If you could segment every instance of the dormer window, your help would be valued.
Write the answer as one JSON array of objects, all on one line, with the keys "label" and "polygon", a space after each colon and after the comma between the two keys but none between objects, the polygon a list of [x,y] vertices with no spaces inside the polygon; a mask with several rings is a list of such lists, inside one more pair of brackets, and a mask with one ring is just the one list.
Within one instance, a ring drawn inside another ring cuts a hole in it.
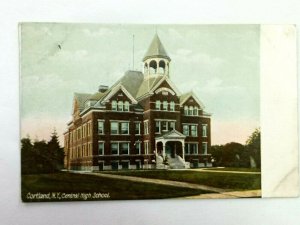
[{"label": "dormer window", "polygon": [[111,106],[112,104],[112,111],[117,111],[117,101],[112,101]]},{"label": "dormer window", "polygon": [[188,115],[193,115],[193,107],[191,106],[189,107],[189,111]]},{"label": "dormer window", "polygon": [[198,115],[198,107],[194,107],[194,115]]},{"label": "dormer window", "polygon": [[156,110],[160,110],[161,108],[161,101],[159,100],[158,99],[155,103],[155,108]]},{"label": "dormer window", "polygon": [[123,111],[123,102],[122,101],[118,101],[118,111]]},{"label": "dormer window", "polygon": [[170,111],[175,111],[175,103],[176,102],[172,101],[170,103]]},{"label": "dormer window", "polygon": [[188,115],[188,106],[184,106],[184,115]]},{"label": "dormer window", "polygon": [[124,111],[129,111],[129,102],[127,101],[125,101],[124,106]]},{"label": "dormer window", "polygon": [[163,101],[163,110],[166,111],[168,110],[168,102],[167,101]]}]

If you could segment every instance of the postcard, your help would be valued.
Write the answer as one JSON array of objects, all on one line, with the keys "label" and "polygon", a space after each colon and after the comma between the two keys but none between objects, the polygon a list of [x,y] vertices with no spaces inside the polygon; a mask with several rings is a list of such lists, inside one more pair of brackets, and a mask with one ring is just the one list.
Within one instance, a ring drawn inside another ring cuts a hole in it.
[{"label": "postcard", "polygon": [[260,25],[212,25],[80,24],[56,23],[20,23],[20,102],[21,134],[21,196],[23,202],[76,201],[157,199],[262,198],[262,182],[264,162],[260,156],[268,150],[263,148],[264,132],[261,119],[262,96],[265,92],[261,91],[262,70],[261,57],[262,30]]}]

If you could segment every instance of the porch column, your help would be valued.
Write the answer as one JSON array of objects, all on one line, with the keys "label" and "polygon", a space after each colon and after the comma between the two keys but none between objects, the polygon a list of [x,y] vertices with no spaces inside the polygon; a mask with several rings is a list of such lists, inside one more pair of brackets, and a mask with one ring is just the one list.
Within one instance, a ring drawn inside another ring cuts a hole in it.
[{"label": "porch column", "polygon": [[185,162],[185,141],[183,141],[185,140],[181,141],[182,147],[182,156],[184,157],[182,157]]},{"label": "porch column", "polygon": [[165,154],[166,156],[165,152],[166,142],[164,141],[162,141],[163,149],[162,151],[163,159],[165,159]]}]

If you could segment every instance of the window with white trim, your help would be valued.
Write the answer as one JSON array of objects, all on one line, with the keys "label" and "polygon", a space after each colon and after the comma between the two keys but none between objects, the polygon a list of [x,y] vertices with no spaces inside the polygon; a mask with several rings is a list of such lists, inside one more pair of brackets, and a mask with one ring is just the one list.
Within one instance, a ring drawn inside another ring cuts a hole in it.
[{"label": "window with white trim", "polygon": [[202,137],[207,137],[207,124],[203,124],[202,127]]},{"label": "window with white trim", "polygon": [[118,155],[118,143],[112,142],[111,145],[111,154],[114,155]]},{"label": "window with white trim", "polygon": [[129,153],[129,143],[127,142],[121,142],[123,143],[119,143],[119,150],[120,148],[119,154],[124,155],[128,155]]},{"label": "window with white trim", "polygon": [[118,125],[119,127],[118,122],[112,122],[110,123],[111,125],[111,134],[118,134],[119,133],[118,130]]},{"label": "window with white trim", "polygon": [[98,155],[104,155],[104,142],[98,142]]},{"label": "window with white trim", "polygon": [[185,154],[188,155],[194,155],[198,154],[198,144],[196,143],[185,143]]},{"label": "window with white trim", "polygon": [[188,115],[193,115],[193,106],[191,106],[189,107],[189,111]]},{"label": "window with white trim", "polygon": [[160,123],[162,122],[158,121],[155,121],[155,133],[159,133],[157,134],[161,133],[160,128],[161,124]]},{"label": "window with white trim", "polygon": [[189,136],[189,126],[185,124],[183,126],[183,133],[185,136]]},{"label": "window with white trim", "polygon": [[191,136],[196,137],[197,137],[197,126],[196,125],[192,125],[190,126],[191,130]]},{"label": "window with white trim", "polygon": [[123,101],[118,101],[118,111],[123,111]]},{"label": "window with white trim", "polygon": [[188,106],[184,106],[184,115],[188,115]]},{"label": "window with white trim", "polygon": [[135,141],[135,150],[136,154],[141,154],[141,142],[137,141],[136,143]]},{"label": "window with white trim", "polygon": [[124,111],[128,112],[129,110],[129,103],[130,102],[126,101],[124,103]]},{"label": "window with white trim", "polygon": [[127,122],[122,122],[121,125],[121,134],[129,134],[129,123]]},{"label": "window with white trim", "polygon": [[166,111],[168,110],[168,102],[167,101],[163,101],[163,110]]},{"label": "window with white trim", "polygon": [[139,122],[135,122],[135,134],[137,135],[141,134],[140,129],[140,127],[141,123]]},{"label": "window with white trim", "polygon": [[172,101],[170,103],[170,111],[175,111],[175,103],[176,102]]},{"label": "window with white trim", "polygon": [[202,154],[207,154],[207,142],[203,142],[202,145]]},{"label": "window with white trim", "polygon": [[117,111],[117,101],[113,100],[111,103],[111,107],[112,105],[111,109],[112,107],[112,111]]},{"label": "window with white trim", "polygon": [[160,110],[161,108],[161,101],[159,100],[158,99],[155,103],[155,108],[156,110]]},{"label": "window with white trim", "polygon": [[194,115],[198,115],[198,107],[194,107]]},{"label": "window with white trim", "polygon": [[173,121],[168,122],[169,124],[169,131],[175,130],[175,122]]},{"label": "window with white trim", "polygon": [[145,153],[146,155],[149,154],[149,142],[148,141],[144,143],[145,149]]},{"label": "window with white trim", "polygon": [[161,121],[162,129],[162,131],[168,131],[168,122],[166,121]]},{"label": "window with white trim", "polygon": [[144,134],[149,134],[149,129],[148,124],[149,126],[148,121],[144,121]]},{"label": "window with white trim", "polygon": [[98,119],[98,134],[104,134],[104,121],[99,121]]}]

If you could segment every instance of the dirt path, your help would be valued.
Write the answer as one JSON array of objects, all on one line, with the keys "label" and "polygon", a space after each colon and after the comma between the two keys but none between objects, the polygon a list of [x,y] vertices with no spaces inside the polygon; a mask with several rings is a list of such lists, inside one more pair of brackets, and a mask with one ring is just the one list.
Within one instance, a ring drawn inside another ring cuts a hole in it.
[{"label": "dirt path", "polygon": [[225,189],[217,188],[205,185],[195,184],[184,182],[167,180],[148,178],[129,176],[111,174],[97,173],[90,173],[76,171],[72,171],[72,172],[77,173],[82,173],[88,175],[95,175],[101,177],[130,181],[135,182],[151,183],[163,185],[179,187],[186,188],[190,188],[195,189],[216,192],[214,193],[208,194],[204,194],[193,196],[188,196],[183,198],[186,198],[192,199],[201,198],[230,198],[253,197],[258,197],[262,194],[260,190],[245,191],[229,191]]}]

